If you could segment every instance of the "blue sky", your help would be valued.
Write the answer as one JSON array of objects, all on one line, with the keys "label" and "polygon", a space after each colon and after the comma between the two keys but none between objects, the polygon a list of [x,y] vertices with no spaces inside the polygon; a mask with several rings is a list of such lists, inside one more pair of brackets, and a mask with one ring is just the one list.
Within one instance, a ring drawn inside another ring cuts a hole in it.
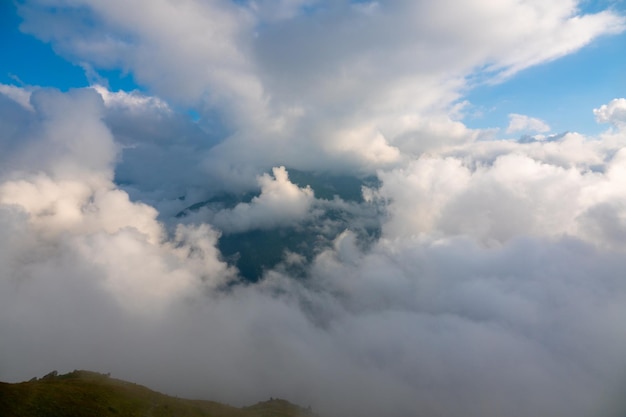
[{"label": "blue sky", "polygon": [[[567,131],[574,131],[585,134],[594,134],[603,129],[595,120],[592,110],[617,97],[623,97],[626,93],[626,32],[618,35],[602,37],[586,47],[576,52],[538,66],[529,68],[510,79],[496,85],[484,85],[471,90],[466,97],[475,107],[476,113],[463,121],[470,127],[483,128],[491,126],[503,127],[508,123],[507,116],[511,113],[521,113],[544,120],[552,127],[553,133],[561,133]],[[622,0],[589,0],[581,2],[580,9],[587,14],[610,8],[624,14],[626,10],[626,2]]]},{"label": "blue sky", "polygon": [[626,33],[615,36],[609,36],[599,39],[592,44],[575,53],[541,65],[527,69],[517,74],[512,78],[496,85],[484,85],[471,90],[465,98],[471,102],[479,113],[464,120],[469,127],[483,128],[492,126],[501,127],[508,123],[507,117],[508,113],[520,113],[545,120],[552,128],[554,133],[561,133],[565,131],[575,131],[586,134],[592,134],[604,129],[596,123],[592,110],[617,97],[623,97],[626,93]]},{"label": "blue sky", "polygon": [[[21,19],[14,4],[10,1],[1,1],[0,6],[0,48],[3,58],[0,62],[0,82],[6,84],[51,87],[65,91],[71,88],[79,88],[89,86],[89,82],[83,68],[77,63],[70,62],[56,53],[51,44],[42,41],[31,35],[23,33],[20,29]],[[125,74],[119,70],[98,70],[99,75],[108,81],[109,87],[113,90],[123,90],[130,91],[139,87],[134,83],[130,74]]]},{"label": "blue sky", "polygon": [[53,86],[62,89],[85,86],[87,82],[82,69],[78,66],[72,65],[62,58],[55,54],[50,45],[44,43],[31,36],[20,33],[19,26],[21,19],[17,16],[15,7],[10,1],[0,2],[0,46],[3,58],[0,62],[0,82],[19,85],[20,81],[27,85]]}]

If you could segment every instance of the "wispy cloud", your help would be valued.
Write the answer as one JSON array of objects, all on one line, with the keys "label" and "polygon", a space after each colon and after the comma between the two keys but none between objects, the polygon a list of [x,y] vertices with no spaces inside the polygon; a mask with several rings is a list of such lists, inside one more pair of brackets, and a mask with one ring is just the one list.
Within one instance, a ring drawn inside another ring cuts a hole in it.
[{"label": "wispy cloud", "polygon": [[542,120],[524,115],[518,114],[509,114],[509,124],[506,130],[506,133],[527,132],[535,132],[542,133],[549,132],[551,129],[549,125]]}]

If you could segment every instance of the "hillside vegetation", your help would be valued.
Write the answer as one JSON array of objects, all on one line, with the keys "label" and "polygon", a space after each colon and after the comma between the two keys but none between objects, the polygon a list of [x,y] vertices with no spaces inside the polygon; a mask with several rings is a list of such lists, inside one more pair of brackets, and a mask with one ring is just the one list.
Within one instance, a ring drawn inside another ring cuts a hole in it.
[{"label": "hillside vegetation", "polygon": [[171,397],[151,390],[139,385],[112,378],[107,375],[86,371],[75,371],[64,375],[57,375],[55,371],[42,378],[16,384],[0,383],[0,416],[7,417],[173,417],[310,417],[315,416],[309,410],[299,407],[284,400],[274,399],[248,407],[238,408],[211,401],[188,400]]}]

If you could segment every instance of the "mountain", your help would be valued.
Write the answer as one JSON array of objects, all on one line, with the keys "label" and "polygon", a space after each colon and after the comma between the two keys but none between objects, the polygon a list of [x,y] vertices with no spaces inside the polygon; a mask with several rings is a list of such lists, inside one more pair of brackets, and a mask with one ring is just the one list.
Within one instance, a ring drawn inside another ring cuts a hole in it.
[{"label": "mountain", "polygon": [[272,399],[248,407],[238,408],[212,401],[190,400],[175,398],[153,391],[140,385],[112,378],[107,375],[80,370],[63,375],[53,372],[40,379],[34,378],[27,382],[10,384],[0,382],[0,416],[13,417],[170,417],[312,417],[316,416],[309,410],[279,399]]},{"label": "mountain", "polygon": [[[300,269],[292,265],[291,275],[301,277],[306,266],[322,251],[331,247],[340,233],[349,230],[355,234],[362,245],[366,246],[380,236],[381,231],[379,207],[366,202],[363,197],[363,188],[377,188],[381,185],[379,180],[373,176],[362,178],[344,175],[299,170],[288,167],[289,180],[300,188],[309,187],[314,191],[315,200],[309,214],[294,225],[269,228],[259,228],[242,231],[234,231],[222,230],[217,246],[225,261],[236,267],[244,281],[256,282],[262,279],[265,271],[274,268],[285,259],[287,253],[299,255],[303,261]],[[181,219],[199,212],[204,209],[208,213],[215,213],[224,210],[231,210],[241,203],[250,203],[255,197],[259,197],[260,191],[240,194],[220,193],[207,200],[194,203],[178,213],[176,217]],[[201,221],[210,222],[210,217],[203,217]]]}]

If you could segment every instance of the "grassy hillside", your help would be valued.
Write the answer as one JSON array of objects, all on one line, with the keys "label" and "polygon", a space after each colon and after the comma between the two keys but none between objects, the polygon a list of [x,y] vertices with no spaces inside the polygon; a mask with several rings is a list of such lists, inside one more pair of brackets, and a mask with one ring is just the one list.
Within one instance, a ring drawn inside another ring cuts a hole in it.
[{"label": "grassy hillside", "polygon": [[42,378],[16,384],[0,383],[0,416],[7,417],[174,417],[313,417],[311,412],[283,400],[271,400],[248,407],[238,408],[210,401],[187,400],[175,398],[161,394],[139,385],[111,378],[106,375],[85,371],[76,371],[63,375],[50,374]]}]

